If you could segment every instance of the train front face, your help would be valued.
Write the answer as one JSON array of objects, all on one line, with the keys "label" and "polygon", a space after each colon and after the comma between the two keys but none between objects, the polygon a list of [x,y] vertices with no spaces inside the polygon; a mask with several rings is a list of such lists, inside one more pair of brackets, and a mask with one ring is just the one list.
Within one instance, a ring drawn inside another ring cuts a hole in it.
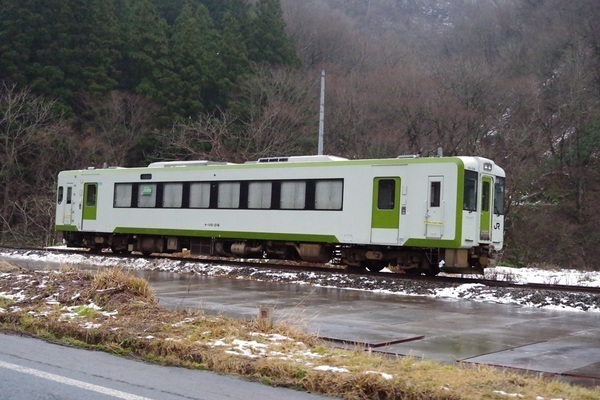
[{"label": "train front face", "polygon": [[481,157],[470,157],[464,159],[463,199],[462,222],[462,248],[475,248],[475,255],[482,257],[480,261],[483,267],[492,266],[496,253],[503,248],[505,199],[505,171],[491,160]]},{"label": "train front face", "polygon": [[57,239],[61,240],[68,235],[79,230],[77,223],[79,216],[79,205],[77,181],[76,176],[72,171],[61,171],[58,176],[56,192],[55,227],[57,235]]}]

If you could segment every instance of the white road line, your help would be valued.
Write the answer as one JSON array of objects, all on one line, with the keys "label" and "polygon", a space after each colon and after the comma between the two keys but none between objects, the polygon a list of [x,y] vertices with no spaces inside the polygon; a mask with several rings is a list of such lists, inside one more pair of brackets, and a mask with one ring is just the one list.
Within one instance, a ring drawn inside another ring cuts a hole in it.
[{"label": "white road line", "polygon": [[52,381],[68,385],[103,394],[126,400],[151,400],[151,399],[144,397],[108,388],[61,376],[34,369],[0,361],[0,367],[31,375]]}]

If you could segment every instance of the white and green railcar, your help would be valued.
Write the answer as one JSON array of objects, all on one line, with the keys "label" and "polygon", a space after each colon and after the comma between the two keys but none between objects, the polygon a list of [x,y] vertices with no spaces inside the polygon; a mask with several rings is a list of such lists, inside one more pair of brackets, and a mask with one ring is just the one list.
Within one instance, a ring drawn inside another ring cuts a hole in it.
[{"label": "white and green railcar", "polygon": [[352,267],[380,270],[387,265],[396,271],[437,273],[442,264],[445,270],[478,272],[494,264],[496,255],[503,245],[504,205],[504,171],[491,160],[479,157],[401,157],[393,159],[353,160],[329,156],[298,156],[294,157],[268,158],[243,164],[219,163],[204,161],[152,163],[146,168],[112,168],[63,171],[58,176],[56,227],[68,245],[86,247],[98,251],[108,247],[114,252],[178,252],[188,248],[194,254],[292,259],[314,262],[336,261]]}]

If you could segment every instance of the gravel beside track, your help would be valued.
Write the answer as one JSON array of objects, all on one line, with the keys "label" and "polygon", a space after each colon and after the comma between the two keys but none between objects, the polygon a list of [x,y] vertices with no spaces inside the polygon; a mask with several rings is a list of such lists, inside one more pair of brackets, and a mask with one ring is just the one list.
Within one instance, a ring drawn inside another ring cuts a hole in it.
[{"label": "gravel beside track", "polygon": [[[464,279],[434,279],[423,277],[412,278],[400,275],[380,273],[368,275],[323,268],[308,268],[303,265],[294,266],[287,263],[273,265],[249,260],[204,260],[198,259],[154,257],[149,258],[135,257],[116,257],[109,253],[98,255],[83,253],[73,253],[65,255],[61,252],[62,264],[107,266],[120,266],[127,269],[200,274],[205,275],[293,284],[305,284],[346,289],[372,291],[392,294],[455,298],[502,303],[507,303],[540,308],[573,309],[583,311],[600,311],[600,289],[596,287],[586,288],[578,286],[576,291],[550,285],[545,286],[537,283],[534,287],[502,281],[495,282],[500,286],[495,286],[493,281],[479,281],[473,278]],[[51,259],[57,251],[35,250],[0,249],[27,258]]]}]

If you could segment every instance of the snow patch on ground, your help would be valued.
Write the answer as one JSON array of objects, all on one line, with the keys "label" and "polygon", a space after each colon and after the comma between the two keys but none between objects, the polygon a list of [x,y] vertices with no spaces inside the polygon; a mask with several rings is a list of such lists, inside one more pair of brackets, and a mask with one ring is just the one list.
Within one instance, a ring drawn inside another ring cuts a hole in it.
[{"label": "snow patch on ground", "polygon": [[[0,257],[36,269],[53,268],[57,265],[62,266],[76,266],[80,268],[121,267],[136,270],[153,270],[178,273],[195,273],[210,276],[226,276],[239,279],[249,279],[296,284],[308,284],[324,287],[367,291],[397,295],[413,295],[507,304],[517,304],[523,306],[575,312],[600,312],[600,296],[584,293],[580,294],[560,292],[522,290],[511,288],[494,288],[479,284],[438,284],[434,286],[429,283],[413,281],[400,282],[396,280],[353,275],[302,271],[295,272],[271,270],[259,267],[241,267],[224,264],[220,265],[205,264],[200,261],[186,261],[156,258],[148,259],[143,258],[129,259],[114,257],[105,257],[76,253],[69,254],[41,251],[24,251],[0,249]],[[600,287],[600,272],[570,270],[554,270],[530,268],[511,268],[501,267],[486,269],[486,279],[526,284],[534,283]]]}]

